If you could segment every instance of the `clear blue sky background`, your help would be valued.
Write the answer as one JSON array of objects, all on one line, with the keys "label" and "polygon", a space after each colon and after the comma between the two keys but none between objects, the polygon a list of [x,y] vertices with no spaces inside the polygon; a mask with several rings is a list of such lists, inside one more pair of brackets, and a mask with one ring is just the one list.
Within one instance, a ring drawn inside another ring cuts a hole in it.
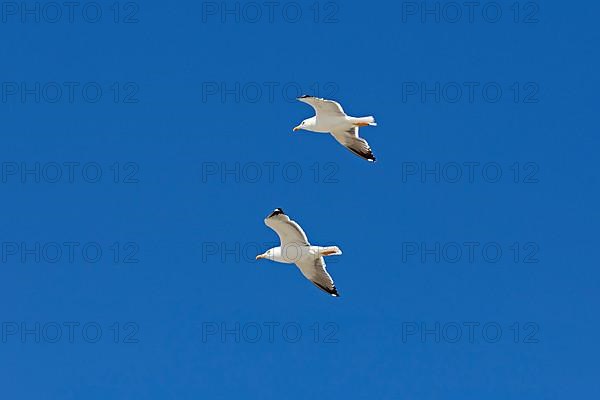
[{"label": "clear blue sky background", "polygon": [[[538,2],[539,10],[521,2],[517,23],[511,2],[500,1],[502,17],[492,24],[476,8],[472,24],[465,7],[461,20],[451,24],[455,10],[447,8],[437,24],[434,15],[409,14],[402,2],[321,2],[316,22],[313,1],[298,1],[303,16],[294,23],[294,8],[276,7],[272,23],[264,4],[260,21],[251,22],[257,8],[241,8],[242,16],[203,14],[203,3],[143,1],[138,10],[121,3],[118,21],[134,14],[132,23],[117,23],[109,2],[101,2],[102,21],[90,24],[76,8],[72,24],[65,7],[61,22],[49,23],[56,10],[42,9],[39,23],[3,2],[0,48],[2,90],[0,148],[2,167],[0,233],[3,248],[0,269],[0,385],[3,397],[28,399],[247,398],[559,399],[598,396],[598,222],[597,110],[598,106],[598,3]],[[292,267],[253,259],[277,238],[262,222],[273,208],[280,207],[302,224],[314,244],[338,244],[345,253],[328,264],[342,297],[334,299],[316,289]],[[375,115],[380,126],[362,130],[379,160],[373,165],[350,154],[329,137],[290,131],[312,112],[308,106],[290,99],[301,92],[336,98],[351,115]],[[466,242],[495,243],[503,256],[493,264],[477,250],[472,263],[464,253],[458,260],[407,254],[407,247]],[[503,176],[494,184],[477,169],[473,181],[402,175],[406,168],[471,163],[499,165]],[[103,175],[98,183],[87,182],[77,167],[71,184],[64,162],[98,165]],[[408,93],[414,83],[433,89],[437,81],[449,91],[437,101]],[[55,103],[52,82],[78,82],[72,102],[66,93]],[[66,251],[53,263],[52,243],[80,242],[71,262]],[[80,89],[91,81],[103,90],[96,104],[83,97]],[[497,103],[485,98],[481,88],[490,82],[503,89]],[[37,162],[44,171],[38,183],[34,172],[21,176],[23,167],[34,169]],[[461,99],[451,103],[453,81],[465,90]],[[21,91],[33,88],[40,82],[40,101]],[[54,163],[61,164],[62,179],[52,184]],[[233,91],[239,83],[240,100],[230,93],[221,99],[222,87]],[[478,82],[472,102],[464,82]],[[501,328],[502,336],[494,342],[495,330],[482,332],[485,325]],[[96,243],[88,256],[85,260],[80,249],[87,243]],[[279,163],[271,181],[265,163]],[[218,174],[239,165],[241,176]],[[102,250],[100,261],[90,262],[94,247]],[[278,324],[270,341],[266,323]],[[234,330],[240,324],[240,340],[222,329]],[[303,176],[295,183],[289,177],[299,168]],[[478,324],[470,341],[467,323]],[[65,324],[76,323],[71,341]],[[252,179],[257,162],[263,176]],[[514,83],[519,83],[519,100],[514,99]],[[52,343],[58,324],[63,335]],[[96,344],[94,326],[103,330]],[[113,101],[116,81],[121,97]],[[513,262],[515,241],[521,251]],[[463,335],[453,342],[458,324]],[[294,326],[303,330],[296,343]],[[276,85],[272,99],[266,85]],[[521,173],[514,182],[514,163]],[[253,343],[258,324],[262,335]],[[217,175],[202,176],[217,167]]]}]

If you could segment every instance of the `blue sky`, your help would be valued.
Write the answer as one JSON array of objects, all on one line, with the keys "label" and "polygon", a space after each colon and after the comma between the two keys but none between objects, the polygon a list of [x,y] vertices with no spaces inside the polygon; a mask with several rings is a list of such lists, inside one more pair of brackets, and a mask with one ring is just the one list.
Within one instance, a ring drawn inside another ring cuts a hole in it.
[{"label": "blue sky", "polygon": [[[494,399],[593,397],[598,395],[597,289],[600,276],[595,258],[598,222],[597,109],[597,3],[572,5],[556,2],[492,2],[471,8],[457,2],[276,2],[121,2],[99,1],[71,7],[43,2],[2,2],[0,178],[1,297],[0,383],[6,397],[46,399],[113,398],[303,398],[321,396],[345,398]],[[279,206],[303,226],[313,244],[338,245],[345,254],[327,261],[342,298],[334,299],[316,289],[292,266],[253,260],[277,240],[262,218]],[[361,129],[378,159],[374,165],[358,158],[327,136],[291,130],[313,110],[293,99],[301,93],[338,99],[350,115],[375,115],[380,126]]]}]

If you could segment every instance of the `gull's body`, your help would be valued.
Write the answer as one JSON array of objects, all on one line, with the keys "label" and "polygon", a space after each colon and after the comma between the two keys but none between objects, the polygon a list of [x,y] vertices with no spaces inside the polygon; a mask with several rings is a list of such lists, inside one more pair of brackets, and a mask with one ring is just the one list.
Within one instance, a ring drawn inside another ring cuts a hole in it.
[{"label": "gull's body", "polygon": [[323,257],[342,254],[341,250],[335,246],[323,247],[310,245],[307,237],[303,230],[296,222],[291,220],[279,207],[264,220],[265,224],[276,232],[280,239],[282,245],[268,250],[263,254],[257,256],[256,259],[269,259],[276,262],[290,264],[295,264],[300,269],[301,273],[317,287],[335,297],[339,297],[339,294],[330,275],[328,274]]},{"label": "gull's body", "polygon": [[375,120],[373,116],[363,117],[353,117],[346,114],[340,104],[334,101],[310,96],[301,96],[298,100],[310,105],[315,109],[316,115],[303,121],[301,124],[294,128],[294,132],[301,129],[313,132],[324,133],[329,133],[341,144],[357,155],[372,162],[376,160],[367,141],[359,136],[359,128],[366,126],[376,126]]}]

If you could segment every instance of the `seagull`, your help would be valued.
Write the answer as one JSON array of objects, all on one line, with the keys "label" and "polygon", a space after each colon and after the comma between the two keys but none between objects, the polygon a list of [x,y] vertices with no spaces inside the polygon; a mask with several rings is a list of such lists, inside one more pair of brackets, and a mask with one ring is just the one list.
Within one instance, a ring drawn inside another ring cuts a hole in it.
[{"label": "seagull", "polygon": [[371,162],[375,162],[376,160],[367,141],[359,136],[359,127],[370,126],[375,126],[377,125],[373,116],[363,117],[358,118],[349,116],[345,113],[341,105],[336,101],[304,95],[296,99],[313,107],[316,112],[315,116],[304,120],[301,124],[295,127],[292,131],[304,130],[321,133],[330,133],[338,142],[357,155]]},{"label": "seagull", "polygon": [[279,237],[281,242],[281,246],[272,248],[268,250],[263,254],[256,256],[256,260],[263,259],[269,259],[276,262],[290,264],[296,264],[304,276],[320,289],[335,297],[339,297],[339,294],[330,275],[327,271],[323,257],[337,255],[341,255],[342,251],[336,246],[323,247],[317,246],[311,246],[305,233],[299,225],[288,217],[281,208],[277,208],[269,215],[264,220],[265,224],[276,232]]}]

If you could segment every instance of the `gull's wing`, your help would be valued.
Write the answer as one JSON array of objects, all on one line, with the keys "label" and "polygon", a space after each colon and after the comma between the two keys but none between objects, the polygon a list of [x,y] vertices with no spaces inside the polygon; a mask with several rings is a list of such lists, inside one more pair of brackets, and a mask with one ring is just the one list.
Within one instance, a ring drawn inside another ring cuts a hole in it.
[{"label": "gull's wing", "polygon": [[332,100],[328,100],[311,96],[305,95],[298,98],[298,100],[305,103],[311,105],[315,109],[317,116],[324,117],[338,117],[342,116],[345,117],[346,115],[341,105],[337,102]]},{"label": "gull's wing", "polygon": [[291,244],[301,246],[310,246],[308,239],[305,233],[299,225],[285,214],[282,209],[278,208],[273,212],[264,220],[265,224],[276,232],[280,239],[282,248]]},{"label": "gull's wing", "polygon": [[359,132],[358,127],[354,127],[347,131],[335,131],[331,132],[332,136],[340,143],[354,153],[359,156],[371,162],[375,162],[376,160],[369,145],[365,139],[360,138],[358,132]]},{"label": "gull's wing", "polygon": [[319,257],[315,258],[310,255],[306,255],[296,262],[296,264],[304,276],[320,289],[335,297],[339,297],[339,294],[331,277],[327,271],[323,257]]}]

